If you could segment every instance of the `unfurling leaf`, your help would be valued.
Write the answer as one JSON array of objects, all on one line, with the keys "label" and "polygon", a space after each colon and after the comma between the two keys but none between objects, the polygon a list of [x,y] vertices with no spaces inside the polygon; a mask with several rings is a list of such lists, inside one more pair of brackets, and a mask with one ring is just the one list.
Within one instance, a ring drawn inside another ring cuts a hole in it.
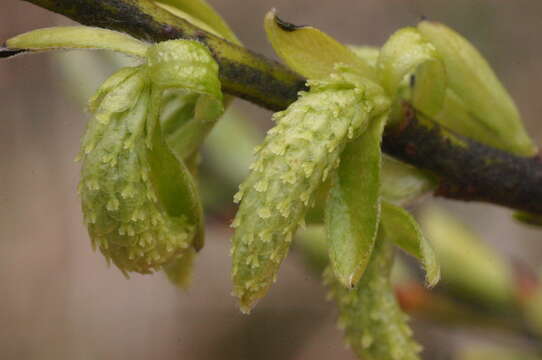
[{"label": "unfurling leaf", "polygon": [[387,114],[371,120],[367,130],[356,139],[347,144],[340,157],[340,163],[339,167],[332,177],[332,183],[326,207],[326,231],[328,240],[331,264],[337,278],[343,285],[350,288],[354,287],[362,275],[369,261],[378,231],[380,216],[380,196],[381,140]]},{"label": "unfurling leaf", "polygon": [[231,29],[218,13],[204,0],[160,0],[155,3],[176,15],[203,29],[222,37],[237,44],[241,44]]},{"label": "unfurling leaf", "polygon": [[[194,249],[199,250],[204,246],[204,234],[203,211],[196,185],[189,170],[183,161],[175,156],[171,149],[167,144],[161,128],[159,117],[160,96],[161,98],[160,90],[152,89],[150,113],[151,118],[148,120],[146,130],[153,133],[147,134],[151,140],[150,147],[148,151],[148,160],[150,168],[149,178],[155,189],[157,198],[165,210],[170,216],[183,218],[194,227],[194,237],[192,240],[192,245]],[[150,121],[155,122],[155,125],[149,125]]]},{"label": "unfurling leaf", "polygon": [[[139,69],[101,97],[83,140],[81,153],[82,165],[82,176],[79,188],[84,216],[93,244],[110,260],[124,272],[148,273],[159,269],[173,259],[183,255],[190,247],[201,220],[194,221],[198,214],[193,211],[199,207],[199,200],[190,176],[182,163],[168,161],[166,157],[157,155],[159,144],[155,142],[156,149],[150,150],[145,135],[148,128],[159,130],[159,126],[148,126],[150,121],[158,121],[148,114],[151,103],[150,84],[144,67]],[[157,172],[153,157],[158,157],[165,162],[157,166],[173,167],[186,174],[165,181],[171,182],[183,179],[170,187],[176,189],[168,203],[164,203],[163,185],[156,181]],[[176,197],[184,192],[186,196]]]},{"label": "unfurling leaf", "polygon": [[[177,108],[162,118],[163,133],[170,147],[178,158],[184,160],[191,156],[196,151],[224,111],[220,80],[218,78],[218,66],[205,46],[195,41],[180,40],[172,40],[157,44],[148,51],[148,64],[151,78],[156,91],[169,92],[172,96],[168,106]],[[163,101],[162,105],[167,108],[168,104]]]},{"label": "unfurling leaf", "polygon": [[10,48],[19,49],[25,49],[38,51],[62,49],[97,49],[117,51],[125,54],[144,58],[150,45],[125,34],[115,31],[98,28],[82,26],[68,26],[64,27],[56,27],[40,29],[21,34],[6,41],[6,45]]},{"label": "unfurling leaf", "polygon": [[346,289],[341,282],[336,279],[331,268],[326,269],[325,280],[330,289],[330,295],[336,302],[339,309],[339,326],[344,329],[346,340],[360,359],[369,360],[418,360],[421,348],[412,338],[412,332],[407,323],[407,315],[402,312],[395,297],[393,288],[389,278],[394,256],[392,246],[379,234],[369,265],[363,277],[354,289]]},{"label": "unfurling leaf", "polygon": [[310,79],[325,79],[333,72],[337,64],[347,65],[356,71],[362,76],[373,81],[377,80],[369,65],[348,48],[325,33],[313,27],[307,26],[297,26],[284,22],[276,16],[275,11],[270,11],[265,18],[264,24],[268,39],[279,57],[293,70]]},{"label": "unfurling leaf", "polygon": [[440,268],[435,254],[430,244],[424,236],[415,219],[404,209],[384,201],[382,204],[382,225],[385,231],[386,239],[398,245],[405,251],[419,259],[423,264],[426,274],[426,282],[428,286],[434,286],[440,280]]},{"label": "unfurling leaf", "polygon": [[[99,108],[107,95],[107,104],[103,104],[104,109],[114,108],[116,112],[122,112],[128,110],[133,104],[134,100],[125,94],[123,90],[116,89],[118,88],[122,89],[126,84],[122,85],[128,78],[141,71],[141,67],[126,67],[119,70],[105,80],[92,97],[89,99],[87,107],[89,112],[93,113],[97,113]],[[130,95],[137,96],[138,94],[139,88],[134,87],[131,91],[135,91]]]},{"label": "unfurling leaf", "polygon": [[408,27],[395,32],[387,41],[380,51],[377,67],[380,80],[383,86],[391,96],[399,96],[398,100],[402,99],[409,100],[415,108],[431,117],[440,111],[445,97],[447,82],[444,66],[433,45],[426,41],[417,29]]},{"label": "unfurling leaf", "polygon": [[196,41],[186,40],[170,40],[156,44],[149,49],[147,56],[149,71],[154,85],[164,89],[171,88],[181,88],[187,91],[192,91],[218,97],[220,93],[220,84],[217,79],[218,71],[218,65],[214,60],[208,49],[202,44]]},{"label": "unfurling leaf", "polygon": [[[231,103],[232,96],[223,96],[220,91],[221,85],[218,78],[218,68],[209,51],[201,44],[196,44],[201,48],[194,51],[197,55],[193,59],[187,60],[187,52],[183,51],[181,56],[198,70],[196,77],[211,80],[206,92],[199,90],[195,92],[185,93],[177,91],[169,92],[164,101],[164,107],[168,109],[162,116],[163,131],[168,143],[178,158],[184,159],[189,163],[197,163],[197,157],[195,151],[213,127],[216,121],[222,114],[225,108]],[[184,19],[196,26],[213,34],[226,39],[236,44],[242,45],[231,29],[218,13],[204,0],[162,0],[155,3],[176,16]],[[176,60],[167,65],[173,70],[171,75],[176,76],[180,75],[175,67]],[[196,57],[212,59],[208,62],[197,64]],[[207,68],[206,72],[202,72],[202,68]],[[189,166],[194,171],[196,166]],[[159,68],[158,72],[164,70]]]},{"label": "unfurling leaf", "polygon": [[441,61],[437,60],[428,60],[418,65],[415,72],[410,80],[411,103],[415,108],[428,116],[434,117],[440,112],[446,99],[446,93],[447,78],[444,66]]},{"label": "unfurling leaf", "polygon": [[434,47],[422,37],[418,30],[414,28],[407,27],[397,31],[391,35],[384,45],[380,50],[377,67],[382,86],[392,95],[396,93],[402,83],[407,83],[411,80],[407,77],[415,72],[417,67],[427,61],[432,61],[439,58]]},{"label": "unfurling leaf", "polygon": [[[369,117],[380,115],[387,107],[386,100],[381,98],[382,89],[375,85],[346,72],[334,74],[331,80],[310,82],[310,92],[301,94],[299,99],[285,110],[274,115],[277,125],[269,131],[263,145],[258,151],[257,158],[251,167],[252,171],[248,178],[241,186],[235,200],[242,201],[233,225],[236,229],[232,242],[234,294],[239,298],[241,309],[246,312],[265,294],[273,281],[281,263],[287,253],[294,233],[312,200],[313,193],[339,163],[339,156],[348,140],[354,138],[366,128]],[[354,83],[349,79],[357,79]]]},{"label": "unfurling leaf", "polygon": [[[489,145],[521,155],[528,156],[535,154],[537,149],[523,127],[518,111],[512,99],[495,74],[488,63],[476,49],[463,37],[451,29],[442,24],[426,21],[422,21],[417,27],[419,31],[435,48],[445,65],[448,79],[448,86],[460,100],[479,127],[479,131],[464,134],[480,141],[491,141]],[[453,113],[449,113],[450,122],[453,122]],[[484,132],[491,134],[489,138]]]}]

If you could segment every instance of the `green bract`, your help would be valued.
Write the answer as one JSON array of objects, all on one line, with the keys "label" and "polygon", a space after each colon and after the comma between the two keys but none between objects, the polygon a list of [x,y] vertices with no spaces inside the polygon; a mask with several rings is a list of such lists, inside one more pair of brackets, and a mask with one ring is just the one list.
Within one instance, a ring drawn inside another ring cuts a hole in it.
[{"label": "green bract", "polygon": [[361,277],[368,263],[377,234],[380,217],[380,196],[379,192],[380,184],[381,155],[380,144],[387,114],[371,120],[367,130],[356,139],[347,144],[341,155],[339,167],[332,177],[332,183],[326,209],[326,230],[328,239],[331,264],[339,281],[348,287],[353,287]]},{"label": "green bract", "polygon": [[[205,46],[193,41],[185,41],[173,40],[160,43],[148,50],[148,68],[156,91],[160,92],[160,99],[164,99],[163,93],[173,92],[174,96],[171,100],[166,102],[178,109],[172,115],[162,117],[163,131],[168,143],[179,159],[186,159],[196,151],[223,112],[222,95],[218,78],[218,66]],[[172,100],[177,104],[171,104]]]},{"label": "green bract", "polygon": [[424,38],[433,45],[445,65],[449,88],[458,99],[449,99],[456,105],[447,105],[453,108],[454,112],[447,112],[445,116],[439,118],[454,131],[454,113],[462,107],[468,113],[470,120],[473,124],[458,124],[458,130],[467,129],[463,134],[495,147],[521,155],[528,156],[535,154],[537,149],[525,131],[517,109],[512,99],[487,62],[482,56],[469,42],[456,32],[442,24],[424,21],[418,25],[417,29]]},{"label": "green bract", "polygon": [[434,47],[423,38],[416,29],[407,27],[399,30],[390,36],[380,51],[377,65],[377,69],[382,86],[393,96],[402,84],[408,84],[410,81],[409,76],[415,73],[418,66],[428,61],[434,61],[438,60],[438,55]]},{"label": "green bract", "polygon": [[518,112],[513,101],[500,82],[487,62],[471,44],[457,33],[441,24],[424,21],[415,28],[405,28],[398,31],[391,36],[381,49],[377,65],[378,74],[382,85],[390,95],[397,97],[395,103],[405,100],[409,101],[418,111],[458,133],[472,138],[483,143],[520,155],[528,156],[536,153],[536,148],[525,132]]},{"label": "green bract", "polygon": [[429,286],[434,286],[440,280],[440,268],[433,250],[429,242],[425,239],[419,226],[414,219],[406,210],[387,202],[382,202],[382,226],[385,231],[386,239],[395,243],[403,249],[420,260],[423,264],[426,274],[426,281]]},{"label": "green bract", "polygon": [[398,102],[404,99],[408,100],[420,111],[428,115],[434,115],[441,110],[446,90],[446,73],[442,62],[433,45],[427,42],[416,29],[407,27],[396,32],[389,38],[380,51],[377,66],[378,75],[383,87],[387,90],[390,95],[396,97]]}]

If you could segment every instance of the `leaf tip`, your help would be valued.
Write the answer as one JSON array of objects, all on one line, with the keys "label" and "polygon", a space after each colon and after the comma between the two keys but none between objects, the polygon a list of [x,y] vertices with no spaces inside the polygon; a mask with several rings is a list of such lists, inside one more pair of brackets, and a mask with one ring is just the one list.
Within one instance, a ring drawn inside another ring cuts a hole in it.
[{"label": "leaf tip", "polygon": [[359,272],[355,273],[352,273],[348,278],[347,287],[351,289],[354,289],[360,278],[360,276]]},{"label": "leaf tip", "polygon": [[238,305],[240,310],[242,314],[246,315],[250,315],[251,312],[254,307],[255,306],[258,299],[255,299],[253,295],[249,294],[236,294],[237,297],[238,295]]},{"label": "leaf tip", "polygon": [[296,25],[283,20],[276,15],[275,10],[273,10],[273,19],[277,26],[278,26],[283,30],[287,32],[292,32],[299,29],[306,27],[307,26],[301,25]]},{"label": "leaf tip", "polygon": [[426,270],[425,285],[428,288],[432,288],[436,286],[440,280],[441,275],[440,272],[440,267],[437,266],[436,268],[428,270]]}]

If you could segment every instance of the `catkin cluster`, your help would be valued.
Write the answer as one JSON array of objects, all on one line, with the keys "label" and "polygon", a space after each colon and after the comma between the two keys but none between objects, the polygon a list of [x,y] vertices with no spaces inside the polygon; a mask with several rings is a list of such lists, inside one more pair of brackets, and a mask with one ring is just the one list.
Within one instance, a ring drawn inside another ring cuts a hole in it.
[{"label": "catkin cluster", "polygon": [[82,175],[79,187],[84,217],[94,246],[100,249],[106,258],[114,263],[125,272],[132,271],[146,273],[156,270],[164,264],[189,248],[194,227],[188,224],[185,218],[169,216],[158,199],[151,177],[151,169],[148,157],[149,147],[145,140],[145,131],[148,124],[148,111],[150,96],[150,89],[143,70],[124,70],[114,76],[120,81],[115,88],[105,94],[102,99],[96,99],[96,108],[82,143],[81,157],[82,163]]},{"label": "catkin cluster", "polygon": [[248,311],[265,292],[274,280],[279,267],[287,252],[296,228],[301,224],[307,208],[311,205],[313,192],[326,180],[329,173],[338,166],[340,154],[345,144],[366,128],[370,114],[380,110],[378,97],[373,93],[379,91],[368,82],[364,84],[350,81],[347,75],[335,74],[330,80],[309,82],[310,91],[300,95],[299,99],[287,109],[274,115],[276,126],[269,131],[263,145],[257,149],[257,158],[251,166],[251,173],[234,198],[241,204],[232,226],[237,228],[232,241],[234,293],[240,300],[242,311]]}]

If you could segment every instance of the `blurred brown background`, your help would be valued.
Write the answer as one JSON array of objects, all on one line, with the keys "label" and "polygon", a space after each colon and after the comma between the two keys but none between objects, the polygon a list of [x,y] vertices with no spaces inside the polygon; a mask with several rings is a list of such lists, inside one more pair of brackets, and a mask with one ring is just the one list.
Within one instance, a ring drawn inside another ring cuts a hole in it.
[{"label": "blurred brown background", "polygon": [[[0,360],[49,359],[238,359],[354,359],[353,355],[343,346],[340,332],[335,329],[335,312],[325,296],[319,277],[307,270],[296,253],[289,256],[273,289],[249,318],[240,314],[230,293],[228,251],[230,230],[224,222],[210,221],[207,245],[198,258],[191,288],[185,293],[170,286],[163,276],[133,276],[128,282],[117,269],[107,267],[101,255],[93,253],[82,220],[76,189],[79,165],[73,162],[87,118],[69,87],[63,81],[59,62],[51,54],[19,57],[0,62],[0,284]],[[542,2],[529,0],[502,1],[492,0],[451,1],[381,0],[319,1],[300,0],[209,0],[230,23],[247,47],[273,57],[262,28],[263,15],[274,6],[285,19],[300,24],[313,24],[346,43],[379,45],[397,28],[415,23],[422,17],[445,22],[470,39],[488,58],[516,100],[531,134],[538,144],[542,144],[542,102],[539,97],[542,74],[541,58]],[[536,269],[541,265],[542,245],[540,233],[513,223],[507,210],[477,204],[445,203],[510,259],[522,260]],[[70,22],[60,17],[22,1],[4,0],[0,6],[0,40],[27,30]],[[416,322],[417,337],[427,349],[425,359],[446,359],[472,339],[472,334]],[[270,126],[270,113],[238,100],[236,106],[264,127]],[[90,74],[84,65],[78,70],[99,82],[104,76]]]}]

